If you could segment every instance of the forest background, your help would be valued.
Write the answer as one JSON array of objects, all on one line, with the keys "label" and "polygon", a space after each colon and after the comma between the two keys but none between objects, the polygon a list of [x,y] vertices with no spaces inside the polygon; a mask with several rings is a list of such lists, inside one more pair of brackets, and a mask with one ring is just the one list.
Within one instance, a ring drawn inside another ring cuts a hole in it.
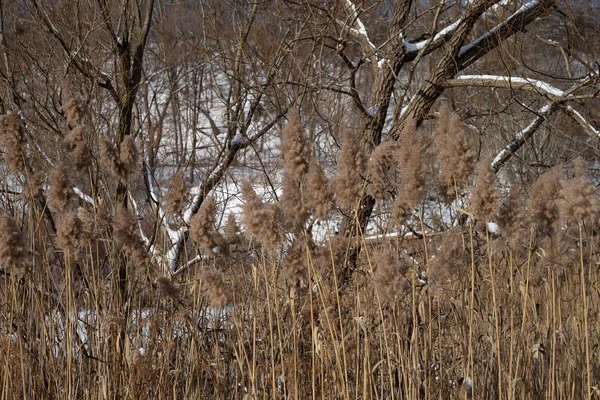
[{"label": "forest background", "polygon": [[0,361],[0,398],[399,398],[563,399],[599,397],[600,389],[598,211],[600,118],[599,97],[600,10],[595,0],[474,0],[465,2],[402,0],[263,1],[137,0],[1,0],[0,5]]}]

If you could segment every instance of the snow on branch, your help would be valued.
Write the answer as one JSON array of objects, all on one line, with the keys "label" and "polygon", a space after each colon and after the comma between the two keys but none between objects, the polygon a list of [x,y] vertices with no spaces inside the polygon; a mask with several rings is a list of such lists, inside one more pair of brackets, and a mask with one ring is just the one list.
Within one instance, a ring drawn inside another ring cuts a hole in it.
[{"label": "snow on branch", "polygon": [[[406,60],[411,61],[416,58],[417,54],[422,50],[425,49],[425,53],[429,53],[436,49],[444,43],[456,30],[465,17],[464,15],[463,17],[450,24],[436,33],[434,37],[418,41],[413,41],[409,39],[402,39],[404,45],[406,50]],[[481,19],[486,19],[496,14],[498,9],[507,5],[511,0],[502,0],[491,6],[482,16]],[[532,2],[531,0],[527,4]]]},{"label": "snow on branch", "polygon": [[557,103],[551,103],[538,110],[536,118],[525,128],[516,134],[514,139],[506,145],[506,147],[499,152],[493,160],[491,164],[492,169],[496,172],[500,169],[505,162],[529,140],[541,125],[557,108]]},{"label": "snow on branch", "polygon": [[72,191],[82,200],[86,202],[92,206],[95,206],[95,202],[93,198],[85,193],[80,189],[77,187],[72,187]]},{"label": "snow on branch", "polygon": [[592,126],[583,116],[570,105],[566,105],[563,109],[568,114],[581,126],[587,135],[596,140],[600,140],[600,131]]},{"label": "snow on branch", "polygon": [[556,0],[529,0],[515,12],[503,21],[467,45],[461,47],[458,54],[459,70],[469,65],[494,48],[502,41],[516,32],[522,31],[529,23],[545,13],[552,8],[556,6]]},{"label": "snow on branch", "polygon": [[139,213],[138,207],[137,203],[131,193],[128,193],[129,200],[132,206],[138,225],[138,229],[140,237],[145,246],[147,246],[150,253],[152,257],[157,264],[157,265],[161,265],[160,258],[157,253],[155,247],[148,238],[143,231],[141,224],[142,217]]},{"label": "snow on branch", "polygon": [[155,205],[157,209],[159,218],[171,242],[174,243],[179,240],[180,237],[177,231],[171,229],[166,219],[166,214],[160,202],[158,191],[154,183],[154,178],[150,169],[147,160],[144,163],[145,178],[147,187],[152,201]]},{"label": "snow on branch", "polygon": [[591,74],[575,85],[564,91],[540,80],[526,78],[486,75],[473,75],[461,76],[450,80],[446,83],[451,87],[464,86],[477,86],[507,88],[532,91],[542,94],[549,98],[550,102],[538,110],[536,118],[525,128],[516,134],[514,139],[503,149],[495,157],[491,164],[492,168],[497,172],[506,161],[527,142],[548,116],[560,108],[578,122],[588,136],[596,140],[600,140],[600,131],[592,126],[584,117],[569,104],[563,105],[577,98],[573,93],[596,82],[597,74]]},{"label": "snow on branch", "polygon": [[345,6],[349,13],[352,20],[352,24],[350,25],[341,21],[337,21],[340,23],[347,29],[349,33],[361,40],[372,50],[375,57],[378,49],[370,39],[367,32],[366,28],[364,24],[360,18],[360,12],[351,0],[343,0]]},{"label": "snow on branch", "polygon": [[535,92],[543,95],[555,101],[560,99],[564,99],[567,95],[565,92],[543,81],[534,79],[518,77],[490,75],[463,75],[447,81],[447,86],[454,87],[473,86],[503,88],[509,89],[524,90]]}]

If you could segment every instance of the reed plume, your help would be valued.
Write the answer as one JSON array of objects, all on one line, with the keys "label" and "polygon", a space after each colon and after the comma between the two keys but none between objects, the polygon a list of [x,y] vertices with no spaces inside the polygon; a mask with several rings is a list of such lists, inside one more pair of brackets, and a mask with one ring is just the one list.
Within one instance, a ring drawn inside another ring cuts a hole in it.
[{"label": "reed plume", "polygon": [[318,165],[317,160],[313,158],[310,163],[306,186],[306,205],[314,214],[318,218],[323,220],[326,219],[329,212],[333,208],[334,204],[333,200],[334,196],[329,183],[322,168]]},{"label": "reed plume", "polygon": [[441,108],[439,115],[438,129],[433,150],[433,152],[436,157],[439,168],[439,178],[440,194],[448,201],[455,199],[457,191],[460,191],[467,183],[473,167],[475,156],[468,138],[462,126],[458,115],[452,113],[446,108]]},{"label": "reed plume", "polygon": [[382,201],[390,198],[393,185],[392,179],[390,175],[392,174],[391,167],[393,166],[397,153],[397,143],[393,141],[385,141],[375,148],[367,165],[367,175],[369,182],[368,191],[373,198]]},{"label": "reed plume", "polygon": [[570,180],[563,180],[561,185],[560,196],[558,204],[562,217],[568,221],[573,223],[582,222],[585,220],[594,221],[600,210],[600,206],[598,200],[598,190],[589,180],[585,162],[580,156],[573,161],[574,173],[574,178]]},{"label": "reed plume", "polygon": [[550,235],[554,232],[559,219],[558,201],[560,190],[560,167],[555,167],[539,177],[532,187],[530,192],[529,205],[530,213],[532,220],[536,225],[536,230],[540,236]]},{"label": "reed plume", "polygon": [[339,206],[346,208],[352,208],[362,195],[363,180],[366,164],[364,155],[357,140],[353,134],[346,132],[344,136],[343,143],[337,159],[337,165],[338,175],[335,181],[335,187],[336,201]]},{"label": "reed plume", "polygon": [[120,145],[119,156],[119,160],[121,164],[124,171],[128,174],[132,172],[136,166],[138,161],[139,155],[134,139],[131,135],[127,135],[123,140]]},{"label": "reed plume", "polygon": [[292,174],[286,169],[283,176],[283,193],[280,199],[280,205],[282,214],[286,223],[287,230],[295,234],[300,235],[304,229],[308,216],[307,202],[304,199],[304,194],[302,188],[302,183]]},{"label": "reed plume", "polygon": [[0,212],[0,266],[4,272],[13,273],[17,275],[24,275],[30,267],[31,263],[31,257],[26,236],[19,228],[14,219],[3,212]]},{"label": "reed plume", "polygon": [[396,153],[400,170],[400,181],[396,189],[396,197],[393,204],[392,211],[392,220],[402,222],[421,201],[425,190],[424,166],[423,153],[421,145],[421,139],[418,134],[414,121],[408,121],[401,133],[400,138],[401,146]]},{"label": "reed plume", "polygon": [[499,199],[500,195],[496,186],[495,175],[491,167],[490,160],[486,159],[479,162],[476,168],[476,177],[470,201],[471,207],[471,211],[475,217],[479,218],[487,222],[494,220],[499,209]]},{"label": "reed plume", "polygon": [[87,128],[83,121],[82,115],[82,111],[70,85],[66,82],[63,86],[62,99],[62,108],[69,127],[69,131],[63,139],[63,147],[70,155],[73,164],[79,171],[91,165],[91,155],[88,147],[85,141],[85,134]]},{"label": "reed plume", "polygon": [[138,232],[138,226],[134,217],[124,207],[118,207],[113,224],[114,236],[115,242],[123,252],[136,267],[143,268],[148,264],[148,254],[144,244]]},{"label": "reed plume", "polygon": [[519,244],[523,241],[527,242],[529,239],[529,220],[527,207],[527,203],[521,194],[518,184],[512,184],[507,198],[499,208],[497,220],[502,235],[513,250],[517,249]]},{"label": "reed plume", "polygon": [[64,163],[58,163],[52,170],[50,176],[50,187],[47,193],[49,206],[55,211],[64,212],[70,199],[71,189],[69,169],[67,167]]},{"label": "reed plume", "polygon": [[229,245],[233,245],[240,244],[242,240],[241,239],[241,234],[240,229],[237,223],[235,215],[233,213],[229,213],[226,220],[224,228],[224,235],[225,239]]},{"label": "reed plume", "polygon": [[181,170],[177,171],[171,180],[168,190],[164,197],[166,205],[165,208],[166,211],[175,214],[180,213],[185,202],[187,198],[188,192],[187,188],[184,182],[184,169],[179,169]]},{"label": "reed plume", "polygon": [[194,216],[191,221],[190,228],[190,235],[192,239],[202,246],[206,253],[212,256],[215,256],[222,253],[225,254],[228,252],[227,243],[220,233],[215,230],[216,201],[214,197],[209,197],[204,201],[199,210]]},{"label": "reed plume", "polygon": [[84,247],[88,244],[91,237],[91,232],[87,230],[83,222],[79,217],[79,212],[67,212],[59,215],[57,219],[57,243],[64,251],[69,253],[73,256],[77,256]]},{"label": "reed plume", "polygon": [[410,266],[398,259],[398,255],[393,246],[389,245],[385,245],[378,249],[374,256],[374,263],[376,267],[372,277],[375,288],[381,299],[385,301],[391,301],[398,297],[406,294],[410,289],[411,285],[410,281],[406,277]]},{"label": "reed plume", "polygon": [[101,164],[111,172],[117,179],[124,180],[126,177],[126,171],[124,167],[119,159],[119,155],[117,150],[113,144],[106,138],[102,138],[100,141],[100,160]]},{"label": "reed plume", "polygon": [[310,146],[303,132],[298,115],[294,112],[289,119],[288,124],[282,132],[281,143],[281,149],[284,162],[284,169],[290,177],[297,181],[302,181],[307,173],[309,168],[310,152]]},{"label": "reed plume", "polygon": [[430,261],[427,270],[427,276],[431,282],[441,284],[460,279],[461,277],[465,276],[465,268],[470,264],[465,260],[466,254],[463,246],[462,233],[459,229],[454,228],[446,232],[443,236],[441,246],[436,253],[434,258]]},{"label": "reed plume", "polygon": [[211,304],[216,307],[223,307],[229,303],[232,299],[230,287],[224,282],[222,273],[214,269],[206,269],[201,273],[201,278]]},{"label": "reed plume", "polygon": [[281,213],[276,204],[263,204],[262,200],[258,197],[252,186],[248,181],[244,181],[241,186],[241,190],[244,201],[243,209],[244,221],[249,234],[258,240],[263,246],[269,250],[273,250],[277,248],[283,239],[282,220]]},{"label": "reed plume", "polygon": [[158,289],[163,295],[168,297],[175,301],[178,301],[180,297],[180,288],[175,285],[173,281],[169,277],[161,276],[156,281]]},{"label": "reed plume", "polygon": [[6,162],[13,173],[17,174],[19,173],[27,173],[27,166],[25,149],[26,141],[25,136],[21,122],[17,112],[12,112],[8,114],[0,116],[0,141],[6,150],[5,155]]}]

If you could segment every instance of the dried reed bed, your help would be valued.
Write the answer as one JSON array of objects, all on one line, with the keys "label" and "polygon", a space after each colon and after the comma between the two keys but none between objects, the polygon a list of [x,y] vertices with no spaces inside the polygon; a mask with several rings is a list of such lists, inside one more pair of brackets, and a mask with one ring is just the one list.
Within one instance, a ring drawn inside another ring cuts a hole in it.
[{"label": "dried reed bed", "polygon": [[[598,200],[595,187],[588,182],[584,160],[575,161],[575,168],[560,167],[543,174],[530,190],[512,187],[509,194],[500,192],[487,160],[476,165],[471,152],[449,151],[443,143],[468,146],[456,118],[443,112],[431,166],[419,165],[427,160],[411,126],[403,135],[410,143],[381,149],[367,164],[352,134],[346,133],[338,163],[339,173],[330,181],[319,169],[297,119],[293,119],[284,136],[284,195],[280,202],[266,203],[246,181],[241,189],[245,204],[241,222],[230,216],[222,230],[217,224],[218,202],[208,197],[191,223],[191,236],[182,265],[199,256],[200,261],[169,277],[151,256],[138,231],[144,228],[128,209],[108,201],[78,206],[69,194],[67,177],[77,174],[84,164],[59,164],[50,174],[52,189],[45,192],[57,225],[54,232],[27,196],[5,198],[0,221],[0,398],[198,398],[465,399],[566,399],[595,397],[600,379],[599,335]],[[389,229],[399,229],[399,222],[415,222],[419,234],[395,235],[377,240],[330,235],[323,241],[312,240],[311,225],[353,205],[365,188],[393,215]],[[126,181],[133,171],[137,152],[130,139],[120,150],[107,141],[100,142],[100,165],[107,169],[105,178]],[[170,214],[178,214],[186,197],[182,172],[177,174],[165,200]],[[425,208],[467,217],[447,226],[423,219]],[[357,262],[351,283],[343,286],[338,278],[348,262]],[[82,123],[72,103],[66,101],[72,126]],[[500,234],[486,230],[487,219],[499,222]],[[438,205],[422,198],[425,193],[440,193]],[[470,206],[461,208],[451,201],[460,195]],[[349,257],[359,243],[363,249],[356,261]],[[20,169],[23,159],[16,156],[10,162]],[[18,139],[7,144],[19,147]]]}]

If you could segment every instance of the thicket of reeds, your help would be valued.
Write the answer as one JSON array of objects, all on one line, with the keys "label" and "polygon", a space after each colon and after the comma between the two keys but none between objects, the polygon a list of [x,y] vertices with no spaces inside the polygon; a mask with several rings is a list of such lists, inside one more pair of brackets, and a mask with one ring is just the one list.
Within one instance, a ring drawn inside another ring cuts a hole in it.
[{"label": "thicket of reeds", "polygon": [[[141,222],[114,192],[119,182],[131,183],[138,167],[136,143],[128,138],[118,150],[109,140],[95,137],[82,121],[76,104],[68,97],[63,104],[70,128],[62,143],[63,161],[48,172],[28,168],[22,128],[16,113],[0,120],[4,167],[0,238],[0,398],[134,398],[299,399],[569,399],[598,397],[600,381],[600,312],[598,237],[598,194],[582,158],[543,173],[531,186],[500,187],[487,159],[478,160],[456,116],[444,111],[431,138],[408,125],[398,143],[383,143],[368,160],[350,131],[343,136],[335,176],[325,174],[296,118],[292,117],[282,134],[281,188],[279,201],[266,201],[250,179],[240,184],[243,212],[218,221],[224,204],[209,196],[191,221],[190,234],[178,272],[171,273],[156,261],[139,235],[157,215],[148,213]],[[376,198],[388,235],[345,237],[329,231],[317,238],[312,234],[325,219],[354,218],[351,211],[364,191]],[[169,217],[177,218],[188,194],[182,165],[162,201]],[[93,206],[73,195],[73,185],[93,193]],[[146,232],[159,248],[165,232]],[[102,176],[102,187],[91,176]],[[348,277],[348,263],[356,263]]]}]

